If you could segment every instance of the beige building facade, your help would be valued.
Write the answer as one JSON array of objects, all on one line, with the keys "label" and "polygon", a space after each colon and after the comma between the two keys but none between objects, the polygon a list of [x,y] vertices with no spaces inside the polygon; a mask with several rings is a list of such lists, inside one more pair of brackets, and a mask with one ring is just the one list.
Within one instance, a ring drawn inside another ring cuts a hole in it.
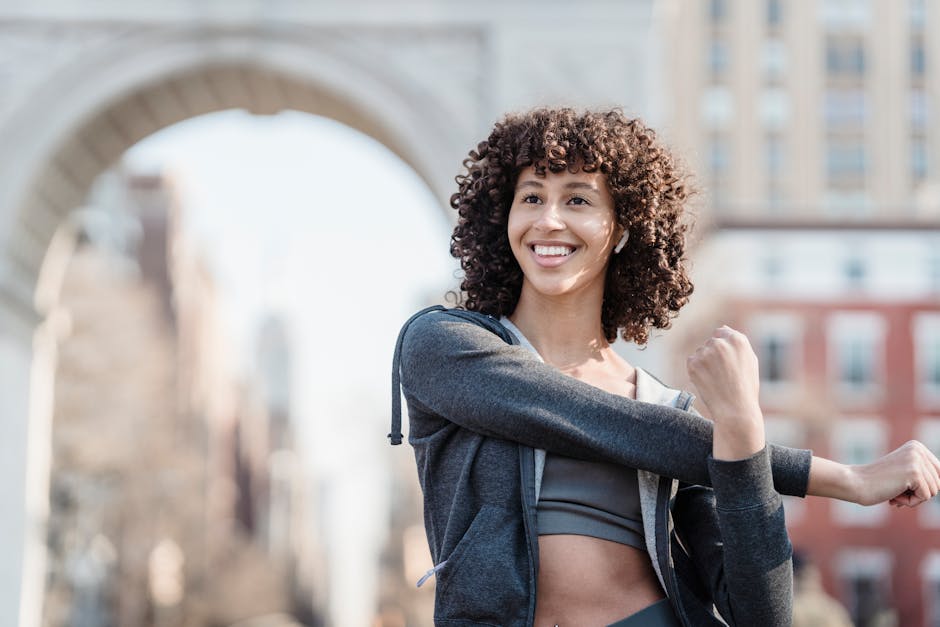
[{"label": "beige building facade", "polygon": [[[940,99],[940,5],[936,0],[708,0],[669,3],[666,66],[672,93],[666,135],[691,162],[703,200],[693,261],[696,294],[666,338],[671,345],[670,381],[680,380],[686,358],[718,325],[728,324],[747,333],[761,361],[762,401],[769,439],[850,463],[866,463],[915,437],[940,454],[930,391],[933,379],[938,275],[937,230],[940,219],[940,132],[934,120]],[[791,539],[817,561],[826,590],[844,605],[855,625],[936,625],[940,616],[935,513],[931,503],[912,511],[894,511],[885,504],[866,508],[818,499],[787,499],[786,510]]]},{"label": "beige building facade", "polygon": [[813,3],[796,0],[709,0],[665,3],[666,72],[671,112],[666,132],[691,160],[716,220],[775,221],[928,221],[940,218],[940,197],[937,186],[940,163],[940,133],[929,117],[940,101],[940,42],[926,35],[940,28],[940,3],[929,0],[822,0]]}]

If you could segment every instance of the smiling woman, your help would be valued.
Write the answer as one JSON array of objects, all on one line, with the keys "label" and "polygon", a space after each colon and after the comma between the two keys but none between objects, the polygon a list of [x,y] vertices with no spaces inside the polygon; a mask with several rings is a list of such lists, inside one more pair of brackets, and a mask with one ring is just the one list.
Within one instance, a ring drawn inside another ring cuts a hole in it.
[{"label": "smiling woman", "polygon": [[[505,246],[507,222],[521,203],[544,206],[547,187],[558,187],[552,175],[567,175],[560,185],[567,186],[566,210],[585,205],[587,210],[608,206],[616,241],[629,232],[623,254],[606,268],[602,323],[606,340],[613,341],[619,333],[624,339],[644,345],[652,328],[666,328],[693,291],[683,261],[688,224],[686,206],[691,190],[687,177],[672,154],[657,140],[654,132],[637,119],[628,119],[619,111],[578,114],[572,110],[562,109],[507,117],[496,124],[488,140],[481,145],[487,151],[471,151],[469,172],[457,178],[461,190],[450,199],[460,217],[452,237],[451,254],[461,260],[465,274],[461,287],[467,309],[505,316],[515,309],[525,276],[517,250]],[[557,215],[545,215],[546,220],[558,219]]]},{"label": "smiling woman", "polygon": [[940,490],[940,461],[915,442],[865,467],[846,467],[798,450],[766,444],[758,393],[758,362],[745,336],[727,327],[719,328],[688,361],[689,375],[714,419],[713,424],[691,410],[691,395],[668,387],[619,356],[610,345],[618,336],[644,345],[652,328],[667,328],[692,291],[685,264],[685,208],[690,193],[676,161],[644,124],[617,111],[579,113],[570,109],[542,109],[503,118],[469,156],[451,203],[459,215],[450,250],[464,268],[460,309],[430,308],[412,316],[400,333],[393,364],[392,444],[401,443],[399,382],[409,407],[410,434],[424,496],[425,526],[435,566],[423,579],[436,574],[435,619],[437,624],[652,627],[704,625],[789,625],[792,617],[791,551],[780,494],[838,496],[847,500],[918,505]]},{"label": "smiling woman", "polygon": [[[613,244],[623,229],[617,224],[614,204],[601,172],[570,171],[539,177],[531,166],[520,173],[508,221],[508,233],[513,254],[523,271],[523,292],[532,290],[557,294],[566,293],[572,298],[579,298],[584,291],[603,292],[605,274]],[[538,268],[555,271],[538,272]]]}]

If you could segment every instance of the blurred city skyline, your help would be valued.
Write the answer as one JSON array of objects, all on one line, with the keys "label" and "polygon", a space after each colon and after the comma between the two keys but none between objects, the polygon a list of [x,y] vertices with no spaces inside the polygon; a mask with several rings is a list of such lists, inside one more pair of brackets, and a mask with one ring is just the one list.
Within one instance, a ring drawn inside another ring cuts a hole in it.
[{"label": "blurred city skyline", "polygon": [[[187,235],[203,251],[217,283],[241,371],[253,371],[253,337],[263,318],[273,312],[284,317],[296,338],[293,388],[297,395],[294,417],[311,476],[327,489],[324,503],[331,570],[331,617],[336,625],[367,624],[373,611],[359,599],[376,594],[379,555],[385,536],[388,484],[384,459],[390,454],[381,435],[386,427],[390,359],[399,323],[428,297],[456,287],[455,263],[447,253],[449,230],[444,214],[416,173],[374,140],[331,120],[293,111],[262,118],[238,110],[203,116],[166,129],[134,146],[122,161],[128,172],[164,172],[177,191]],[[349,460],[371,460],[354,471]]]}]

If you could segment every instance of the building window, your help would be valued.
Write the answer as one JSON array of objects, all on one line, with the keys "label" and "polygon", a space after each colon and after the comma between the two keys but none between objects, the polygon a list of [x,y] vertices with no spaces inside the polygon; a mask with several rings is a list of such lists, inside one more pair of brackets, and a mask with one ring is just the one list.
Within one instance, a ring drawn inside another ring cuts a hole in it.
[{"label": "building window", "polygon": [[728,17],[728,5],[727,0],[709,0],[709,17],[713,23],[721,23]]},{"label": "building window", "polygon": [[771,179],[777,179],[783,174],[785,167],[785,145],[781,135],[773,134],[767,136],[765,142],[765,159],[768,176]]},{"label": "building window", "polygon": [[845,312],[832,315],[828,322],[830,372],[843,401],[862,403],[872,400],[871,396],[878,392],[878,384],[881,379],[882,369],[881,365],[885,327],[884,319],[876,314],[868,313]]},{"label": "building window", "polygon": [[940,406],[940,312],[922,312],[914,315],[913,324],[917,386],[918,401],[922,406],[931,407]]},{"label": "building window", "polygon": [[708,68],[713,78],[721,77],[726,73],[729,63],[729,48],[726,41],[719,39],[714,39],[709,42]]},{"label": "building window", "polygon": [[921,30],[924,28],[926,20],[926,0],[908,0],[909,22],[912,30]]},{"label": "building window", "polygon": [[824,99],[824,119],[829,129],[864,129],[868,119],[868,109],[867,94],[863,89],[855,88],[848,88],[838,89],[833,88],[825,90]]},{"label": "building window", "polygon": [[770,251],[761,258],[761,273],[764,279],[769,283],[774,284],[780,281],[784,273],[784,263],[780,255],[774,251]]},{"label": "building window", "polygon": [[854,182],[859,183],[864,180],[867,169],[867,150],[862,138],[855,139],[849,138],[840,139],[830,138],[826,148],[826,164],[829,181],[835,183]]},{"label": "building window", "polygon": [[772,29],[777,28],[782,23],[782,15],[783,9],[781,0],[767,0],[766,9],[766,18],[768,27]]},{"label": "building window", "polygon": [[828,32],[864,32],[871,28],[871,0],[823,0],[817,4],[819,15],[819,19]]},{"label": "building window", "polygon": [[836,566],[844,593],[843,598],[854,624],[859,625],[874,625],[875,621],[891,610],[892,604],[890,587],[892,562],[890,553],[886,549],[864,548],[842,550],[838,555]]},{"label": "building window", "polygon": [[925,73],[926,62],[925,49],[924,43],[922,39],[918,38],[912,41],[910,55],[910,67],[911,75],[918,78],[923,77]]},{"label": "building window", "polygon": [[788,347],[779,337],[771,336],[765,338],[760,347],[764,360],[763,379],[769,383],[776,383],[783,382],[787,377],[785,365],[787,360],[787,351]]},{"label": "building window", "polygon": [[762,52],[762,67],[765,78],[770,81],[779,80],[785,75],[788,61],[786,44],[780,39],[776,38],[770,38],[764,41]]},{"label": "building window", "polygon": [[864,40],[858,37],[827,37],[825,52],[825,60],[827,72],[831,77],[843,77],[860,78],[864,76],[867,64]]},{"label": "building window", "polygon": [[786,128],[789,119],[790,107],[789,109],[790,102],[786,90],[777,87],[765,88],[761,94],[760,107],[761,120],[765,129],[778,131]]},{"label": "building window", "polygon": [[840,359],[842,366],[840,370],[841,380],[856,386],[861,386],[872,383],[874,378],[873,352],[869,343],[864,338],[844,343],[840,348],[841,352]]},{"label": "building window", "polygon": [[927,128],[928,112],[928,100],[926,92],[923,88],[915,88],[910,91],[909,98],[910,123],[913,131],[923,131]]},{"label": "building window", "polygon": [[702,100],[702,115],[704,123],[711,129],[725,129],[731,124],[735,114],[734,99],[729,88],[722,86],[711,86],[705,90]]},{"label": "building window", "polygon": [[712,134],[708,140],[707,165],[710,178],[710,187],[709,194],[712,207],[719,212],[723,210],[727,191],[726,185],[731,163],[730,144],[728,137],[721,134]]},{"label": "building window", "polygon": [[929,627],[940,627],[940,551],[932,550],[927,555],[922,564],[921,572],[924,585],[924,626]]},{"label": "building window", "polygon": [[845,261],[844,270],[846,281],[851,289],[857,289],[863,287],[867,271],[865,261],[859,256],[852,255]]},{"label": "building window", "polygon": [[[830,449],[833,453],[835,459],[845,464],[854,465],[870,463],[885,453],[885,444],[887,440],[887,426],[881,418],[847,418],[838,420],[831,432]],[[832,506],[832,516],[837,523],[847,526],[878,526],[886,520],[890,508],[879,506],[868,507],[844,501],[833,501]]]},{"label": "building window", "polygon": [[723,179],[730,167],[730,150],[727,138],[720,136],[712,136],[709,141],[708,158],[708,163],[709,171],[713,179]]},{"label": "building window", "polygon": [[916,137],[911,139],[910,145],[911,177],[915,183],[921,182],[927,178],[927,143],[925,138],[921,137]]},{"label": "building window", "polygon": [[802,330],[801,318],[792,313],[766,313],[755,316],[748,320],[747,327],[753,342],[755,351],[758,357],[762,390],[762,394],[772,395],[780,392],[779,387],[795,381],[795,374],[798,370]]},{"label": "building window", "polygon": [[784,180],[786,167],[786,154],[785,149],[786,145],[782,135],[778,133],[772,133],[765,136],[764,149],[764,158],[767,176],[766,199],[769,212],[779,212],[785,205],[787,201],[786,185]]}]

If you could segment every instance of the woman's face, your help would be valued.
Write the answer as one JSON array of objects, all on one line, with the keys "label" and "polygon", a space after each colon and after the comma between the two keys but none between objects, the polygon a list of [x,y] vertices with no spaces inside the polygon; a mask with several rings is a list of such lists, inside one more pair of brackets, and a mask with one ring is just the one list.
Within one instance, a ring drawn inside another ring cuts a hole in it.
[{"label": "woman's face", "polygon": [[543,177],[536,176],[534,166],[523,169],[518,178],[508,220],[508,234],[512,251],[524,274],[523,293],[528,287],[548,297],[595,291],[602,297],[607,264],[621,232],[616,223],[613,199],[609,191],[605,176],[599,172],[546,172]]}]

